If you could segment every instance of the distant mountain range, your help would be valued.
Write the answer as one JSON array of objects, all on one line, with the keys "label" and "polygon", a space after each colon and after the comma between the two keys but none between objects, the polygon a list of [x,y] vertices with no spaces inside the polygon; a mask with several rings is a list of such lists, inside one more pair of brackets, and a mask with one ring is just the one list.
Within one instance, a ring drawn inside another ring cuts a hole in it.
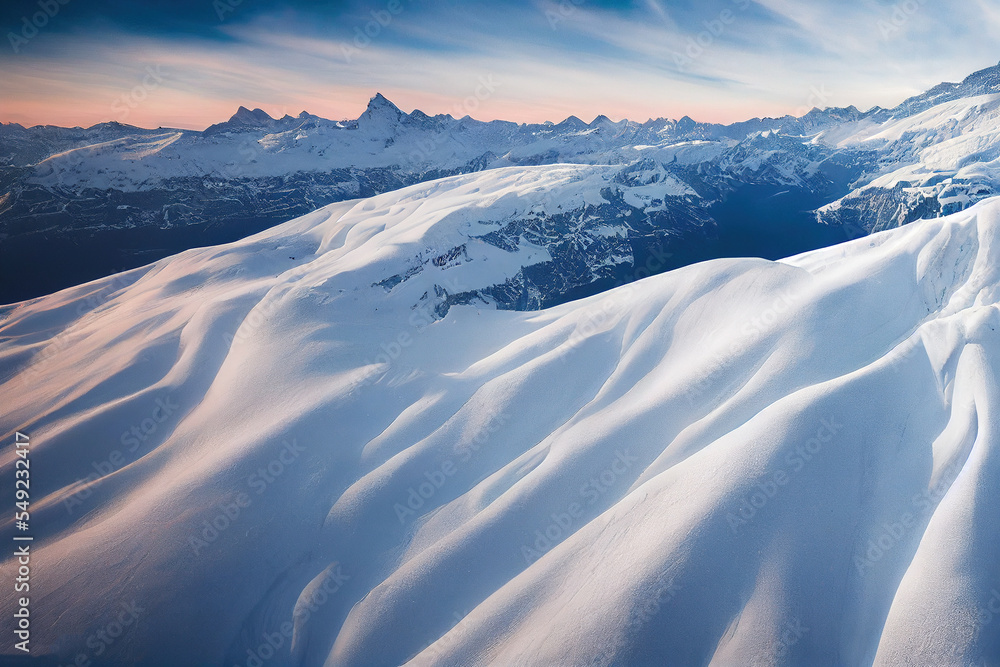
[{"label": "distant mountain range", "polygon": [[[369,196],[444,177],[502,167],[568,164],[604,165],[601,202],[589,201],[573,209],[557,208],[540,196],[529,219],[513,220],[500,245],[543,228],[555,261],[591,267],[609,261],[603,244],[570,244],[574,220],[596,220],[624,231],[630,258],[616,264],[617,279],[630,279],[654,253],[656,272],[718,256],[782,257],[867,233],[957,211],[1000,191],[996,161],[1000,156],[1000,70],[999,66],[975,73],[959,84],[942,84],[891,109],[814,109],[802,117],[764,118],[727,125],[700,123],[688,118],[614,122],[601,115],[589,124],[573,116],[559,123],[525,124],[403,112],[379,93],[356,121],[330,121],[307,113],[275,119],[259,109],[240,108],[232,118],[204,130],[143,129],[111,122],[84,129],[0,124],[0,302],[14,302],[140,265],[188,248],[235,240],[330,203]],[[524,291],[498,300],[504,308],[534,308],[605,288],[604,279],[582,269],[553,293]]]}]

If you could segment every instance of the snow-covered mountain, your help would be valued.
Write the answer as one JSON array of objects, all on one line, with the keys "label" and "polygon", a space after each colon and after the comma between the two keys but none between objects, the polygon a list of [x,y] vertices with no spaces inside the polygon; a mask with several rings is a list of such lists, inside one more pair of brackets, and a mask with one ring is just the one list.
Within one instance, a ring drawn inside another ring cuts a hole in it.
[{"label": "snow-covered mountain", "polygon": [[[684,250],[698,260],[713,256],[727,212],[712,210],[740,188],[763,188],[762,198],[793,190],[803,201],[779,226],[817,226],[799,211],[814,209],[841,191],[847,174],[860,174],[865,161],[770,132],[749,132],[764,121],[727,127],[661,120],[640,124],[599,119],[588,125],[572,118],[557,125],[529,126],[401,112],[379,95],[357,121],[332,123],[306,114],[274,120],[261,111],[240,110],[230,121],[198,133],[171,130],[113,139],[65,150],[33,166],[13,167],[20,175],[0,204],[0,278],[33,272],[39,281],[0,281],[0,285],[32,287],[35,293],[0,293],[0,300],[16,300],[94,278],[111,270],[142,264],[175,251],[239,238],[331,202],[389,191],[417,182],[504,166],[561,164],[614,165],[621,169],[619,176],[609,177],[607,199],[623,202],[598,212],[611,227],[636,221],[660,237],[677,229],[706,228],[702,239],[688,238]],[[572,227],[560,228],[560,218],[594,216],[594,211],[546,210],[543,205],[536,214],[551,217],[549,233],[572,234]],[[790,250],[762,243],[764,256],[776,258]],[[785,238],[810,239],[809,230]]]},{"label": "snow-covered mountain", "polygon": [[[538,192],[552,192],[556,209],[599,207],[609,179],[625,179],[618,167],[567,165],[495,169],[336,204],[230,245],[199,249],[0,311],[0,436],[9,444],[18,430],[31,437],[33,650],[65,662],[274,665],[996,664],[1000,656],[1000,525],[992,498],[1000,482],[997,373],[1000,368],[1000,200],[780,261],[725,259],[699,263],[534,313],[499,309],[498,289],[554,261],[543,223],[529,224]],[[609,268],[624,259],[628,229],[582,218],[570,242],[606,248]],[[14,480],[15,452],[3,450],[0,475]],[[12,507],[15,489],[2,485],[0,500]],[[16,528],[10,515],[1,528],[7,542]],[[15,593],[8,587],[0,597],[11,610]]]},{"label": "snow-covered mountain", "polygon": [[[499,166],[564,163],[627,164],[643,157],[694,165],[714,160],[728,147],[759,132],[799,133],[805,124],[797,118],[759,119],[727,126],[661,118],[641,123],[630,121],[613,122],[602,116],[588,124],[573,116],[557,124],[519,124],[503,121],[483,122],[446,115],[428,116],[419,110],[406,114],[379,93],[375,95],[357,121],[330,121],[303,112],[297,117],[271,118],[264,110],[240,108],[229,121],[212,126],[203,132],[163,129],[154,132],[117,124],[98,126],[103,132],[118,129],[118,139],[59,146],[64,149],[34,165],[5,147],[1,153],[12,166],[35,166],[30,182],[51,187],[113,189],[128,192],[156,189],[172,179],[215,177],[221,179],[279,177],[298,172],[326,172],[341,169],[393,169],[402,174],[445,173]],[[17,138],[36,133],[46,138],[56,130],[59,138],[75,136],[60,128],[7,126],[7,133]],[[837,121],[841,116],[816,111],[807,124],[815,131]]]},{"label": "snow-covered mountain", "polygon": [[[700,123],[688,118],[613,122],[602,116],[587,124],[573,116],[557,124],[523,125],[403,112],[379,94],[356,121],[329,121],[306,113],[274,119],[260,109],[240,108],[230,120],[199,132],[170,129],[147,130],[109,122],[88,129],[0,125],[0,302],[20,300],[142,264],[190,247],[234,240],[333,202],[371,195],[446,176],[506,166],[568,163],[626,165],[652,162],[701,196],[700,205],[689,210],[690,223],[700,225],[706,209],[742,187],[790,186],[806,196],[801,205],[812,210],[848,192],[846,184],[863,173],[871,160],[867,154],[831,150],[794,139],[860,117],[856,109],[809,112],[804,118],[757,119],[728,126]],[[801,222],[796,214],[780,223]],[[30,273],[32,281],[13,280]],[[697,257],[712,255],[702,247]],[[764,193],[764,200],[781,189]]]},{"label": "snow-covered mountain", "polygon": [[[200,132],[171,129],[145,130],[112,122],[85,129],[0,125],[0,303],[46,293],[197,246],[232,241],[333,202],[369,196],[452,175],[513,166],[567,164],[612,165],[633,171],[662,173],[663,188],[642,182],[643,198],[677,204],[662,236],[683,217],[682,227],[707,229],[700,242],[690,237],[685,244],[691,260],[734,255],[757,255],[772,258],[963,208],[1000,191],[996,169],[1000,65],[973,74],[960,84],[943,84],[892,109],[815,109],[800,118],[756,119],[727,126],[697,122],[689,118],[614,122],[601,115],[589,124],[573,116],[561,122],[529,125],[402,111],[378,93],[357,120],[329,121],[304,112],[276,119],[259,109],[240,108],[231,119]],[[746,243],[718,242],[731,222],[732,201],[744,209],[758,209],[783,231],[768,237],[740,232]],[[626,184],[614,182],[615,196],[634,203],[630,208],[602,211],[611,226],[621,226],[624,215],[646,217],[650,207],[635,204]],[[816,239],[803,247],[790,247],[780,238]],[[679,191],[696,194],[684,203],[670,199]],[[815,231],[816,220],[837,230]],[[32,274],[31,282],[14,278]],[[652,204],[653,214],[665,204]]]},{"label": "snow-covered mountain", "polygon": [[[860,121],[851,125],[849,137],[829,136],[832,143],[848,150],[861,148],[878,152],[878,164],[851,193],[821,209],[818,215],[827,222],[858,226],[869,231],[896,227],[922,217],[931,217],[961,210],[980,200],[1000,193],[1000,82],[993,87],[994,93],[946,100],[912,115],[880,122]],[[926,104],[914,104],[915,108],[924,108]]]}]

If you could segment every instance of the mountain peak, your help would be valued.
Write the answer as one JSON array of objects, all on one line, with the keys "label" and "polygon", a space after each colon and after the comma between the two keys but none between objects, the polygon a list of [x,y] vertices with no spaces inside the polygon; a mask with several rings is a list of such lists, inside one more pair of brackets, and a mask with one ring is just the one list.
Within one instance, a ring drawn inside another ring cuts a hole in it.
[{"label": "mountain peak", "polygon": [[372,112],[386,110],[393,111],[398,114],[402,114],[399,108],[379,92],[377,92],[374,97],[371,98],[368,104],[367,111]]},{"label": "mountain peak", "polygon": [[253,124],[257,125],[262,124],[266,124],[275,120],[266,112],[259,108],[251,110],[241,105],[235,114],[231,117],[229,122],[234,123],[247,124],[245,125]]},{"label": "mountain peak", "polygon": [[959,99],[1000,92],[1000,63],[997,65],[988,67],[970,74],[961,83],[947,82],[942,83],[919,95],[910,98],[891,111],[895,114],[907,116],[919,113],[938,104]]},{"label": "mountain peak", "polygon": [[380,93],[376,93],[370,100],[365,111],[357,121],[360,127],[366,128],[378,136],[387,137],[392,134],[396,125],[407,116],[400,109]]},{"label": "mountain peak", "polygon": [[587,124],[575,115],[571,115],[556,125],[556,127],[582,130],[588,126]]},{"label": "mountain peak", "polygon": [[277,121],[259,107],[251,110],[241,105],[236,112],[228,121],[212,125],[203,132],[205,136],[223,132],[238,132],[272,127]]}]

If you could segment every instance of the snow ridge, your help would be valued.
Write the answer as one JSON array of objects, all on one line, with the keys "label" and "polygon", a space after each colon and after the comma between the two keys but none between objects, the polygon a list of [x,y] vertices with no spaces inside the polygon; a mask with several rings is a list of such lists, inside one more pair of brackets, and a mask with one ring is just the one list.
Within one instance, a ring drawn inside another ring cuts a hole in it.
[{"label": "snow ridge", "polygon": [[[103,622],[93,612],[136,600],[149,620],[108,650],[110,659],[240,664],[289,624],[272,664],[878,664],[970,664],[1000,660],[1000,634],[988,610],[1000,580],[1000,527],[989,495],[1000,483],[997,378],[1000,350],[1000,198],[959,213],[783,260],[718,260],[697,264],[540,312],[522,313],[456,303],[440,318],[424,305],[456,283],[479,288],[530,265],[538,248],[509,251],[474,244],[474,229],[526,201],[525,192],[589,175],[584,168],[519,168],[452,178],[362,200],[339,203],[228,246],[191,250],[137,270],[18,305],[0,314],[0,433],[31,423],[38,469],[37,548],[46,567],[33,626],[44,652],[70,658],[83,648],[72,643]],[[436,258],[388,290],[380,283],[416,257]],[[0,474],[12,474],[13,453],[6,452]]]}]

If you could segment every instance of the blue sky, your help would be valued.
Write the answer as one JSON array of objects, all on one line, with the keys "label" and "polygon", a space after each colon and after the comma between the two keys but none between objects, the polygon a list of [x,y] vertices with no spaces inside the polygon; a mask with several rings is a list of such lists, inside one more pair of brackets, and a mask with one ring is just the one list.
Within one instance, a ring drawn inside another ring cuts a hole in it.
[{"label": "blue sky", "polygon": [[330,118],[356,118],[377,90],[406,110],[527,121],[560,120],[573,113],[587,121],[602,113],[614,119],[691,116],[699,120],[727,122],[757,116],[804,112],[813,106],[890,106],[943,80],[955,81],[1000,59],[1000,1],[978,0],[947,4],[928,0],[836,2],[832,0],[683,0],[539,0],[535,2],[475,2],[403,0],[336,2],[253,0],[182,0],[165,5],[119,0],[6,0],[0,9],[0,121],[88,126],[108,119],[146,126],[201,127],[228,117],[240,103],[278,115],[306,110]]}]

